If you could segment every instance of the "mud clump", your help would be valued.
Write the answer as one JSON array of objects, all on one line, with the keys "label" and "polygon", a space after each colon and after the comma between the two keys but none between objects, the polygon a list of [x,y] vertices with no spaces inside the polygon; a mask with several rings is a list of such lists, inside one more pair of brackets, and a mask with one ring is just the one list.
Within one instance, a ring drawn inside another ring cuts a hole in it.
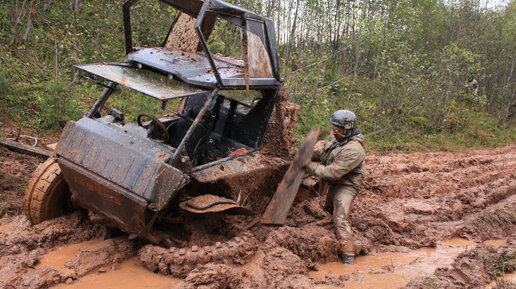
[{"label": "mud clump", "polygon": [[69,279],[75,279],[78,277],[73,273],[63,273],[51,268],[44,268],[34,269],[35,265],[39,262],[39,258],[43,255],[43,249],[38,249],[27,253],[4,257],[0,259],[0,288],[4,288],[8,289],[15,288],[27,288],[32,289],[47,288],[53,285],[64,282]]},{"label": "mud clump", "polygon": [[72,269],[76,272],[78,276],[82,276],[99,269],[109,267],[120,263],[124,260],[134,255],[136,251],[136,247],[134,243],[122,238],[118,238],[116,239],[108,239],[104,243],[97,245],[92,245],[82,248],[77,252],[76,257],[65,264],[66,268]]},{"label": "mud clump", "polygon": [[336,259],[337,253],[337,241],[332,230],[316,225],[308,225],[297,228],[289,227],[282,227],[270,233],[269,236],[265,242],[267,248],[271,248],[282,247],[287,249],[304,260],[307,260],[312,267],[317,263],[323,263],[337,260]]},{"label": "mud clump", "polygon": [[4,256],[24,253],[28,251],[40,248],[45,249],[76,243],[92,239],[105,239],[109,234],[108,229],[104,226],[91,223],[80,212],[76,212],[69,215],[49,220],[36,225],[32,226],[25,216],[20,216],[13,218],[11,222],[12,226],[7,230],[0,232],[0,256]]},{"label": "mud clump", "polygon": [[313,284],[307,276],[307,265],[301,258],[285,248],[280,247],[273,249],[266,254],[263,260],[262,267],[266,273],[265,280],[266,278],[266,286],[260,288],[290,288],[292,289],[313,288]]},{"label": "mud clump", "polygon": [[182,284],[179,285],[179,289],[234,289],[241,288],[243,276],[244,274],[240,270],[234,269],[227,265],[221,264],[207,264],[201,266],[190,272]]},{"label": "mud clump", "polygon": [[296,140],[294,134],[295,125],[299,118],[298,113],[300,106],[287,100],[287,96],[286,89],[282,86],[279,91],[277,97],[280,98],[276,102],[265,134],[261,151],[264,155],[283,158],[290,158],[290,149],[292,145]]},{"label": "mud clump", "polygon": [[6,287],[1,288],[27,288],[32,289],[47,288],[60,283],[63,283],[70,279],[73,280],[77,277],[72,273],[62,273],[52,268],[46,267],[34,270],[30,270],[22,275],[17,277],[13,280],[10,280]]}]

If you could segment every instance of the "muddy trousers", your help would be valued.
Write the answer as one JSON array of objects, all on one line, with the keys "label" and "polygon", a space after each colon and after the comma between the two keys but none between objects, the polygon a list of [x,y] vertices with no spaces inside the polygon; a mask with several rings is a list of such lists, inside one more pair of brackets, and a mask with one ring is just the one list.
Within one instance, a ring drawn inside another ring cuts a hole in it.
[{"label": "muddy trousers", "polygon": [[354,243],[349,216],[353,199],[357,195],[358,191],[354,187],[345,185],[332,185],[330,188],[329,195],[333,200],[333,213],[332,220],[334,224],[337,238],[340,244],[340,249],[342,254],[348,256],[355,256],[355,250]]}]

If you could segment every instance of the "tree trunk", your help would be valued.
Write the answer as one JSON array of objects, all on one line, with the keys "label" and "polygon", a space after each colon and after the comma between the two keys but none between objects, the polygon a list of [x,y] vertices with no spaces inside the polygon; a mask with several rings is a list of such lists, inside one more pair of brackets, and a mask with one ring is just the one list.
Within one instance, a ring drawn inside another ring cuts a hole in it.
[{"label": "tree trunk", "polygon": [[44,1],[43,10],[45,11],[49,10],[52,2],[52,0],[46,0]]},{"label": "tree trunk", "polygon": [[36,12],[36,10],[37,0],[36,1],[32,1],[31,8],[27,21],[25,30],[24,34],[22,38],[22,43],[27,41],[29,36],[32,29],[33,22],[33,18]]},{"label": "tree trunk", "polygon": [[80,0],[71,0],[71,8],[76,15],[79,11],[79,8]]}]

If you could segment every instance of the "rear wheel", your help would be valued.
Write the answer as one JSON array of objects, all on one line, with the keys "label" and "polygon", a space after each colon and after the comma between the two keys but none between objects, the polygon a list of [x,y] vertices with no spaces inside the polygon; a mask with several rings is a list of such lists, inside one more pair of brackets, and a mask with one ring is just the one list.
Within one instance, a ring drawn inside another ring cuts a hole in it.
[{"label": "rear wheel", "polygon": [[55,158],[50,158],[38,166],[29,181],[25,194],[25,202],[24,206],[26,215],[32,224],[37,224],[46,220],[64,215],[68,211],[69,205],[69,188],[66,182],[59,166]]}]

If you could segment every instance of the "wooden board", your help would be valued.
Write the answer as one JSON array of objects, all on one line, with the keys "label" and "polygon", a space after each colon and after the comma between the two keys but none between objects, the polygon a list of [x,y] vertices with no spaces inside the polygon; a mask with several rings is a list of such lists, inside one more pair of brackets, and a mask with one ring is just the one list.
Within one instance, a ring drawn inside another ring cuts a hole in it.
[{"label": "wooden board", "polygon": [[314,146],[317,141],[319,130],[313,130],[306,136],[299,147],[295,157],[289,167],[262,217],[261,222],[262,224],[283,225],[294,200],[304,175],[305,171],[303,167],[312,157]]},{"label": "wooden board", "polygon": [[53,155],[54,154],[50,151],[36,147],[34,147],[15,141],[11,139],[4,138],[0,138],[0,145],[7,147],[8,149],[13,150],[18,152],[35,156],[43,158],[47,158]]}]

